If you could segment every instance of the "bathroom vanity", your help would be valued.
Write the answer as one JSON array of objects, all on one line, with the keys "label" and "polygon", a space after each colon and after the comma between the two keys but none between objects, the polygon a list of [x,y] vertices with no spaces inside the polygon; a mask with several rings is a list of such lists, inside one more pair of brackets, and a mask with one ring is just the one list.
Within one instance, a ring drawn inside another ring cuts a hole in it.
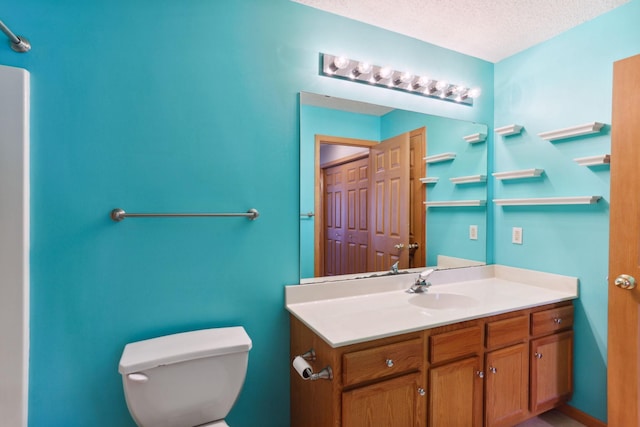
[{"label": "bathroom vanity", "polygon": [[[291,427],[330,426],[334,427],[375,426],[511,426],[565,402],[572,393],[573,301],[577,296],[577,279],[573,278],[500,266],[485,266],[438,272],[432,276],[433,285],[426,294],[407,294],[404,290],[410,286],[414,275],[364,282],[354,281],[287,287],[287,308],[291,314],[291,358],[305,353],[314,373],[330,366],[332,379],[303,380],[296,370],[291,369]],[[307,355],[311,349],[316,360]]]}]

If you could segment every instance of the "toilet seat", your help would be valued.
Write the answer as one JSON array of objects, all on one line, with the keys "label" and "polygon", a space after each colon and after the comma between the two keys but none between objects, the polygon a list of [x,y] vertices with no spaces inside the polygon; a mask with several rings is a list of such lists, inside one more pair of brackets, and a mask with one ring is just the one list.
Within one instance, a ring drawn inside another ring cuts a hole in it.
[{"label": "toilet seat", "polygon": [[231,427],[223,420],[219,420],[211,423],[203,424],[199,426],[195,426],[198,427]]}]

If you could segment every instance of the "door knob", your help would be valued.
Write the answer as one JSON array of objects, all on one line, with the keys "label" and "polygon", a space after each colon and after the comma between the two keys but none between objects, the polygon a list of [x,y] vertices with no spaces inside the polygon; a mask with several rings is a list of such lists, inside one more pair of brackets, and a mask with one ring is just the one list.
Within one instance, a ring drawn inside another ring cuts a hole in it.
[{"label": "door knob", "polygon": [[395,247],[395,248],[399,250],[403,249],[404,248],[404,244],[400,243],[393,246]]},{"label": "door knob", "polygon": [[614,284],[618,287],[622,289],[632,289],[636,287],[635,279],[631,276],[624,274],[622,274],[616,278]]}]

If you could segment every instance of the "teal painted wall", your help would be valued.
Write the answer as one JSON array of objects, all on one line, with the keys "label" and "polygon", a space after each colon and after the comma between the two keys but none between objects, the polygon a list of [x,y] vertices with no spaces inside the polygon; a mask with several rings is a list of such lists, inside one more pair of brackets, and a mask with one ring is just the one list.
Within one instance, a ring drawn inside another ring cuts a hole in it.
[{"label": "teal painted wall", "polygon": [[[134,426],[126,408],[117,365],[126,342],[200,328],[243,324],[253,340],[245,388],[227,420],[232,426],[282,427],[288,425],[289,321],[284,307],[283,286],[299,281],[299,146],[298,93],[303,90],[484,123],[493,123],[493,64],[283,0],[148,0],[134,1],[27,0],[3,8],[2,21],[32,41],[33,50],[19,55],[0,42],[0,63],[26,68],[31,74],[31,340],[29,425],[33,427]],[[481,87],[484,93],[473,108],[318,76],[318,52],[340,53]],[[262,216],[252,223],[245,219],[128,219],[116,225],[107,216],[115,206],[131,211],[231,212],[257,208]]]},{"label": "teal painted wall", "polygon": [[[495,198],[599,195],[604,198],[596,205],[568,207],[541,207],[495,208],[495,263],[535,269],[578,277],[580,281],[580,297],[576,304],[575,333],[575,391],[571,405],[601,420],[606,420],[606,365],[607,303],[609,192],[609,167],[587,167],[576,165],[573,158],[610,153],[612,66],[614,61],[639,53],[640,27],[636,24],[640,13],[640,1],[634,0],[628,4],[495,65],[495,127],[514,123],[525,126],[521,135],[495,138],[495,172],[532,168],[545,168],[544,177],[520,182],[496,182]],[[607,123],[607,127],[599,134],[554,142],[543,141],[536,134],[595,121]],[[511,229],[523,226],[523,245],[511,244]]]}]

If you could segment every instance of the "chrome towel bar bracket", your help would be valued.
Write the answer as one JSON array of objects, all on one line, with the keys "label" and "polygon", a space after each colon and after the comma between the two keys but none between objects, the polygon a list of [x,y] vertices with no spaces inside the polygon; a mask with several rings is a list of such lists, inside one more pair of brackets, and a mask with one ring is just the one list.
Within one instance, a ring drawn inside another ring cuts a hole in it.
[{"label": "chrome towel bar bracket", "polygon": [[245,213],[126,213],[123,209],[117,208],[111,211],[110,216],[113,221],[119,222],[128,217],[246,217],[251,220],[257,219],[260,213],[255,209],[250,209]]}]

